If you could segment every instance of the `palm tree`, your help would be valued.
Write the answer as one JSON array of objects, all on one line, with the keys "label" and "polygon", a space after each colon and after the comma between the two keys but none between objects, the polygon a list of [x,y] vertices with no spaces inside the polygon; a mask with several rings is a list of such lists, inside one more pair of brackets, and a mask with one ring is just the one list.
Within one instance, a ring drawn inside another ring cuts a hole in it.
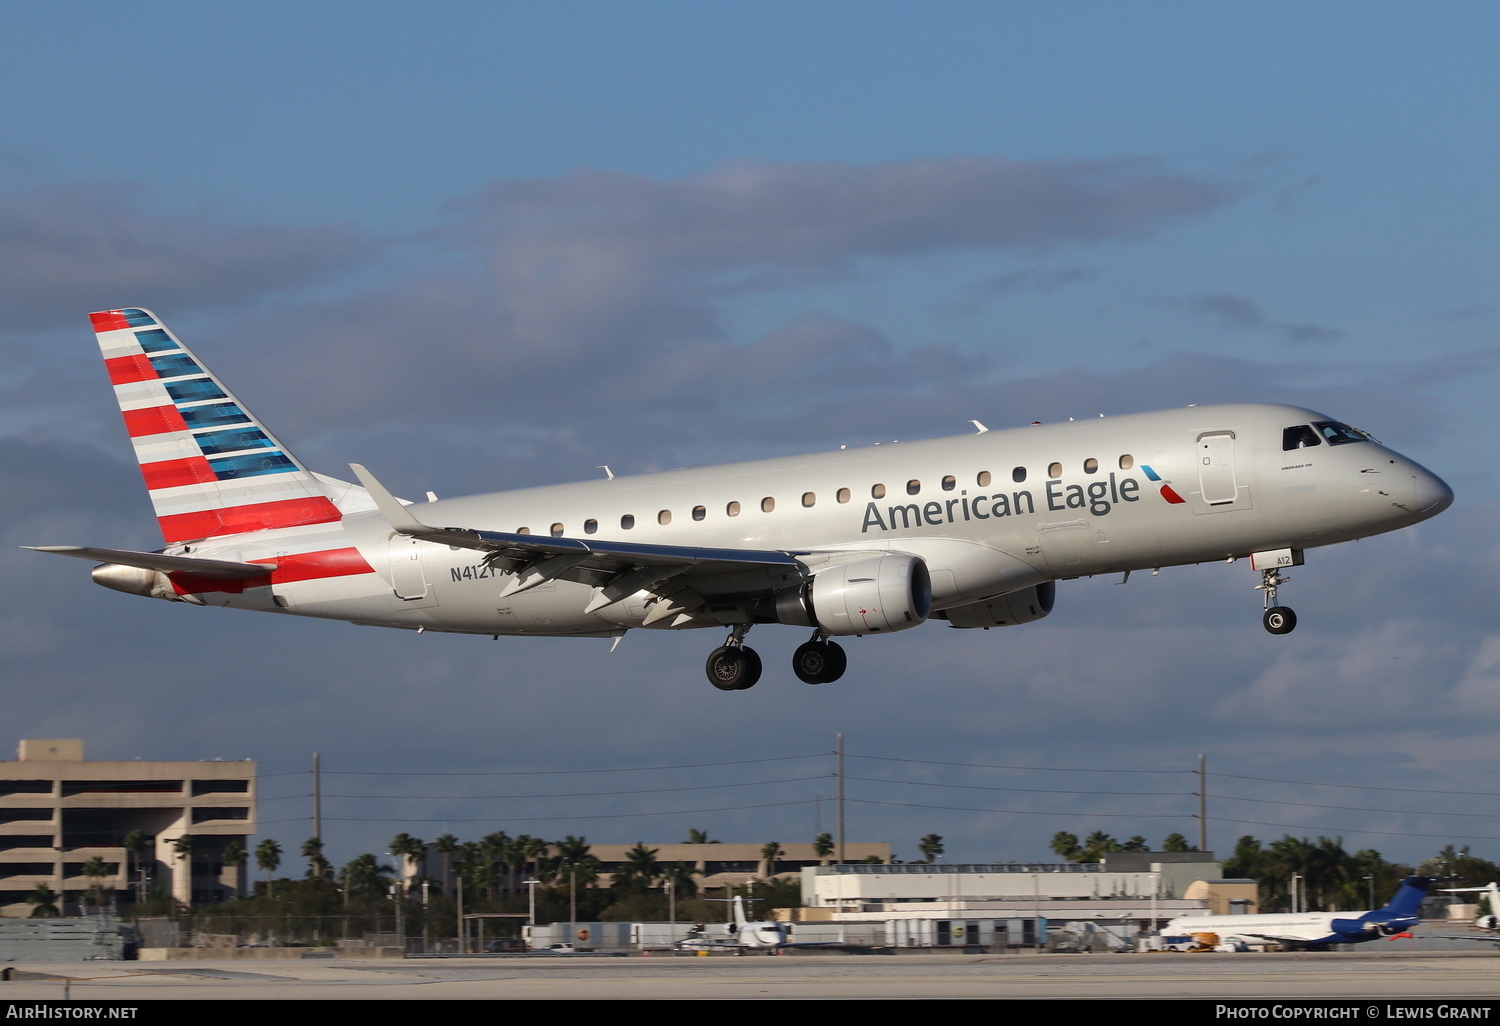
[{"label": "palm tree", "polygon": [[123,844],[127,860],[127,879],[133,874],[138,877],[136,885],[136,902],[145,902],[145,866],[144,857],[150,847],[150,842],[142,830],[133,830],[126,834]]},{"label": "palm tree", "polygon": [[340,881],[345,890],[346,896],[355,895],[381,896],[384,889],[384,878],[393,874],[391,866],[378,863],[375,855],[366,853],[357,856],[340,870]]},{"label": "palm tree", "polygon": [[628,885],[638,881],[648,889],[661,874],[661,869],[656,859],[656,855],[659,849],[651,849],[646,847],[643,842],[638,842],[635,847],[627,851],[625,863],[615,876],[616,882]]},{"label": "palm tree", "polygon": [[95,856],[86,861],[81,868],[83,875],[92,881],[87,896],[88,904],[98,907],[106,904],[104,890],[100,881],[105,877],[111,875],[112,869],[100,856]]},{"label": "palm tree", "polygon": [[1083,850],[1076,835],[1066,832],[1058,832],[1052,838],[1049,846],[1052,851],[1069,862],[1078,862],[1082,860]]},{"label": "palm tree", "polygon": [[764,876],[768,879],[776,875],[776,860],[784,856],[785,852],[778,842],[773,841],[763,845],[760,853],[766,869]]},{"label": "palm tree", "polygon": [[256,867],[267,874],[267,895],[269,896],[273,887],[271,875],[281,865],[282,849],[278,842],[268,838],[260,843],[255,850]]},{"label": "palm tree", "polygon": [[707,831],[696,829],[690,829],[688,840],[684,843],[697,844],[716,844],[721,842],[710,838]]},{"label": "palm tree", "polygon": [[826,864],[827,860],[836,851],[836,846],[831,834],[825,832],[816,836],[812,843],[815,855]]},{"label": "palm tree", "polygon": [[931,864],[939,857],[943,855],[945,849],[942,843],[942,836],[934,834],[929,834],[920,839],[918,846],[924,857],[925,862]]},{"label": "palm tree", "polygon": [[451,891],[451,876],[453,857],[459,850],[460,844],[455,835],[445,834],[437,838],[432,844],[432,850],[443,856],[443,890],[445,894]]},{"label": "palm tree", "polygon": [[33,891],[26,898],[27,903],[35,906],[29,918],[58,918],[61,914],[57,903],[58,899],[57,894],[44,884],[38,883]]},{"label": "palm tree", "polygon": [[320,879],[330,874],[332,866],[323,853],[324,845],[320,837],[313,837],[304,842],[300,849],[300,854],[309,861],[308,877]]},{"label": "palm tree", "polygon": [[418,868],[425,856],[428,846],[420,839],[403,832],[395,836],[390,844],[389,851],[391,855],[405,860],[414,884],[418,875]]},{"label": "palm tree", "polygon": [[229,842],[224,848],[222,854],[222,861],[225,865],[232,866],[237,870],[236,877],[236,894],[242,894],[244,890],[243,870],[249,858],[249,854],[241,841],[237,839]]}]

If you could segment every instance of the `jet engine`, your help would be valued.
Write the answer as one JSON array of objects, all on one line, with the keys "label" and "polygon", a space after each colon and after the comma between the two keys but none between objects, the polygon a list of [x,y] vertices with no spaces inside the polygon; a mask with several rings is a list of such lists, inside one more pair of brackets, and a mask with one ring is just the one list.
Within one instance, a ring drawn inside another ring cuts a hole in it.
[{"label": "jet engine", "polygon": [[1489,931],[1494,931],[1500,928],[1500,918],[1492,914],[1488,914],[1476,917],[1475,924],[1481,929]]},{"label": "jet engine", "polygon": [[996,598],[947,609],[937,615],[949,620],[952,627],[959,628],[985,628],[1020,624],[1041,619],[1051,612],[1055,603],[1056,584],[1053,580]]},{"label": "jet engine", "polygon": [[930,613],[932,595],[930,578],[926,563],[918,556],[901,553],[889,553],[837,564],[819,572],[806,585],[778,593],[762,603],[757,620],[816,627],[830,636],[860,635],[902,630],[921,625]]},{"label": "jet engine", "polygon": [[175,590],[166,575],[156,570],[111,563],[103,563],[96,566],[90,574],[94,582],[107,588],[129,594],[175,601],[184,601]]}]

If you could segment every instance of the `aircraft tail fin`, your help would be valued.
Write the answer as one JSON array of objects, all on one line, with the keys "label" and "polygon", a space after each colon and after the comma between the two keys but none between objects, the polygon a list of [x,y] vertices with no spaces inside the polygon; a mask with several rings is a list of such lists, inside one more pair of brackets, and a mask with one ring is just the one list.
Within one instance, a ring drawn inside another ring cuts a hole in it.
[{"label": "aircraft tail fin", "polygon": [[92,313],[90,318],[165,541],[172,544],[278,528],[337,521],[342,516],[324,483],[290,453],[152,312],[129,308]]},{"label": "aircraft tail fin", "polygon": [[1415,916],[1421,904],[1426,897],[1432,882],[1431,878],[1417,876],[1405,877],[1397,892],[1382,911],[1393,916]]}]

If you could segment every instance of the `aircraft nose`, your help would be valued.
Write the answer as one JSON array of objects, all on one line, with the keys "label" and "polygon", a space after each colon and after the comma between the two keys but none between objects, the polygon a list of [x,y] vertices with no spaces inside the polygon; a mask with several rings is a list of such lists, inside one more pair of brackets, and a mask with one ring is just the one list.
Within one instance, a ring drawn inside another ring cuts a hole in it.
[{"label": "aircraft nose", "polygon": [[1447,483],[1424,468],[1413,465],[1414,510],[1425,517],[1434,516],[1449,507],[1454,500],[1453,491]]}]

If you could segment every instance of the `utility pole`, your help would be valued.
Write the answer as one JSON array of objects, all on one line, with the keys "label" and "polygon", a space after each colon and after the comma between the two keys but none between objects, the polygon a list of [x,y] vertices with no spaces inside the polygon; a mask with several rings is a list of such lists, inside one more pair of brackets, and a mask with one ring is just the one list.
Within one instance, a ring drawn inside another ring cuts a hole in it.
[{"label": "utility pole", "polygon": [[839,732],[836,736],[837,818],[837,850],[836,864],[842,865],[845,861],[845,823],[844,800],[844,767],[843,734]]},{"label": "utility pole", "polygon": [[313,797],[313,836],[322,841],[323,836],[321,826],[321,797],[320,774],[320,755],[315,752],[312,757]]},{"label": "utility pole", "polygon": [[1203,852],[1208,851],[1206,836],[1206,760],[1204,755],[1200,754],[1198,760],[1198,851]]}]

